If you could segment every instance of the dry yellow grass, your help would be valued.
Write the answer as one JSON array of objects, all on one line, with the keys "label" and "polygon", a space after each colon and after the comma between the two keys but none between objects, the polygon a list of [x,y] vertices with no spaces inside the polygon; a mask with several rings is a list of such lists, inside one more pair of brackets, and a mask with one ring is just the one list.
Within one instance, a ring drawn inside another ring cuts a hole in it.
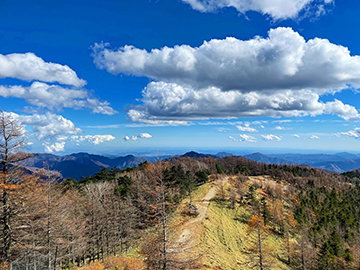
[{"label": "dry yellow grass", "polygon": [[[174,229],[172,239],[176,240],[184,230],[189,231],[191,241],[191,252],[194,254],[202,254],[202,259],[191,269],[222,269],[226,270],[239,269],[249,269],[251,258],[248,252],[251,246],[249,239],[250,237],[247,232],[248,227],[247,222],[252,216],[250,211],[244,206],[236,205],[235,209],[231,209],[230,202],[215,200],[211,201],[205,219],[193,218],[181,215],[183,209],[189,202],[188,197],[182,203],[171,220],[171,225]],[[268,247],[272,255],[268,255],[271,262],[271,269],[278,270],[286,270],[290,268],[277,259],[274,255],[284,256],[285,252],[282,238],[269,233],[269,235],[263,245]],[[201,201],[216,184],[212,182],[199,187],[193,194],[193,200],[195,204],[202,204]],[[225,190],[227,190],[232,181],[225,184]],[[136,255],[136,250],[133,250],[133,255]],[[98,270],[104,268],[94,268]]]},{"label": "dry yellow grass", "polygon": [[[231,209],[218,204],[213,201],[210,205],[207,215],[208,216],[203,222],[204,228],[200,238],[199,244],[195,249],[203,255],[202,262],[204,266],[204,269],[212,269],[216,267],[222,267],[219,269],[249,269],[249,264],[246,263],[252,260],[246,251],[250,248],[249,237],[247,233],[247,224],[236,220],[243,215],[244,219],[251,214],[243,207],[238,207],[235,209]],[[274,252],[280,254],[284,252],[282,239],[273,235],[269,235],[265,242]],[[279,260],[270,258],[272,261],[271,269],[289,269],[286,265],[282,264]]]}]

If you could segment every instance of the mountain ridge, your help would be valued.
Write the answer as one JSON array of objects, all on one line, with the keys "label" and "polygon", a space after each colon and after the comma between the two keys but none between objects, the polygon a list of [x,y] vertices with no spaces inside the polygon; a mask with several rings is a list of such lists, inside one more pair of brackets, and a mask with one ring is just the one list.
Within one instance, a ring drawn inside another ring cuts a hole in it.
[{"label": "mountain ridge", "polygon": [[[194,151],[190,151],[180,155],[175,155],[169,158],[164,156],[159,158],[147,157],[137,157],[131,154],[123,156],[113,157],[108,157],[101,155],[92,154],[84,152],[75,153],[63,156],[59,156],[52,154],[38,154],[22,162],[21,165],[28,168],[32,168],[31,170],[42,168],[57,171],[61,174],[63,178],[74,178],[78,180],[89,175],[93,175],[98,172],[103,168],[109,169],[115,167],[119,169],[123,169],[129,167],[136,167],[140,163],[145,161],[152,162],[159,160],[165,160],[178,159],[186,157],[193,158],[212,158],[217,159],[230,156],[238,156],[231,153],[225,152],[220,152],[216,154],[211,154],[201,153]],[[244,155],[242,157],[262,163],[271,164],[282,164],[305,165],[317,168],[321,170],[330,171],[336,173],[341,173],[360,168],[360,156],[355,154],[344,152],[333,154],[272,154],[266,155],[256,151],[255,153]]]}]

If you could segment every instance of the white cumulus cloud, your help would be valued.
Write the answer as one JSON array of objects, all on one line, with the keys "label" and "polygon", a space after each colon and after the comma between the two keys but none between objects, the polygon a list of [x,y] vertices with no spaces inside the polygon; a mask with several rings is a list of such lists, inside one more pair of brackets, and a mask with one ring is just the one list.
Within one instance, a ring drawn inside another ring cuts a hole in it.
[{"label": "white cumulus cloud", "polygon": [[49,85],[45,83],[35,82],[28,87],[18,86],[0,86],[0,96],[7,98],[11,97],[22,98],[26,100],[30,104],[40,107],[48,108],[52,110],[54,109],[69,108],[77,109],[90,108],[94,113],[98,113],[110,115],[117,113],[118,112],[110,107],[107,101],[102,102],[95,98],[91,98],[86,90],[79,90],[66,88],[56,85]]},{"label": "white cumulus cloud", "polygon": [[346,105],[339,101],[324,103],[319,100],[320,96],[311,90],[285,91],[266,92],[266,91],[243,93],[239,91],[222,91],[218,88],[212,87],[200,90],[196,90],[190,87],[184,87],[173,83],[157,82],[151,82],[143,91],[142,105],[135,106],[127,112],[131,121],[152,124],[157,124],[162,123],[184,125],[193,120],[213,118],[230,118],[262,116],[279,117],[283,116],[287,117],[298,116],[314,116],[324,114],[336,114],[340,117],[346,120],[359,120],[359,115],[356,109],[352,106]]},{"label": "white cumulus cloud", "polygon": [[31,126],[38,139],[41,140],[53,139],[60,135],[67,134],[78,134],[83,131],[79,128],[75,127],[74,123],[70,120],[63,117],[63,116],[50,113],[46,113],[41,115],[40,114],[28,115],[18,115],[18,119],[22,124],[27,126]]},{"label": "white cumulus cloud", "polygon": [[153,138],[151,137],[153,136],[148,133],[142,133],[138,136],[141,138]]},{"label": "white cumulus cloud", "polygon": [[360,56],[351,56],[349,50],[345,47],[333,44],[329,40],[317,38],[306,41],[301,35],[289,28],[280,27],[270,30],[267,38],[256,37],[245,41],[230,37],[220,40],[205,41],[200,47],[191,47],[187,45],[176,46],[172,48],[166,47],[159,49],[154,49],[149,52],[130,46],[126,46],[114,51],[101,44],[94,45],[94,62],[100,69],[105,69],[114,74],[121,73],[152,78],[161,81],[171,82],[183,85],[190,85],[194,88],[216,87],[224,91],[235,90],[246,92],[265,90],[281,90],[314,89],[319,93],[348,88],[348,83],[355,87],[360,86]]},{"label": "white cumulus cloud", "polygon": [[60,152],[65,151],[65,143],[64,141],[59,143],[57,142],[53,144],[45,143],[43,143],[45,152],[47,153]]},{"label": "white cumulus cloud", "polygon": [[160,124],[185,125],[194,120],[214,118],[222,119],[259,116],[283,117],[329,114],[334,114],[348,121],[360,121],[360,116],[356,108],[338,101],[321,102],[321,95],[335,93],[345,89],[360,88],[360,56],[352,56],[347,48],[332,43],[325,39],[315,38],[307,41],[292,29],[280,27],[270,30],[267,38],[256,37],[245,41],[234,38],[205,41],[200,47],[192,47],[185,45],[155,49],[148,51],[130,46],[125,46],[117,50],[113,50],[103,44],[96,44],[93,49],[94,61],[98,68],[105,69],[114,74],[124,74],[147,77],[156,80],[147,85],[142,94],[141,104],[130,108],[128,112],[131,121],[149,124]]},{"label": "white cumulus cloud", "polygon": [[292,134],[293,137],[299,138],[301,137],[297,134]]},{"label": "white cumulus cloud", "polygon": [[311,134],[310,139],[320,139],[320,137],[316,135],[312,135]]},{"label": "white cumulus cloud", "polygon": [[265,15],[271,16],[275,20],[279,19],[296,18],[301,11],[307,10],[311,8],[315,8],[315,15],[318,16],[323,15],[326,11],[326,5],[332,3],[332,0],[323,0],[319,1],[311,0],[181,0],[185,3],[190,5],[192,9],[202,12],[214,12],[221,9],[231,7],[236,9],[240,13],[244,14],[249,11],[255,11]]},{"label": "white cumulus cloud", "polygon": [[46,62],[41,58],[32,53],[15,53],[11,54],[5,55],[0,54],[0,78],[14,78],[26,81],[30,81],[37,80],[47,82],[57,82],[61,84],[72,85],[78,87],[80,87],[86,84],[86,81],[78,78],[76,72],[66,65],[61,65],[56,63]]}]

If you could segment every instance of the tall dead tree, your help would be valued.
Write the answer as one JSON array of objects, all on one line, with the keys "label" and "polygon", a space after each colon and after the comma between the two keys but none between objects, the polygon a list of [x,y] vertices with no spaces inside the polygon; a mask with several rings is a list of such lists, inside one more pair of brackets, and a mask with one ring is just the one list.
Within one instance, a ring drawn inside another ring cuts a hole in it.
[{"label": "tall dead tree", "polygon": [[22,152],[22,150],[26,144],[26,140],[24,136],[24,129],[14,114],[2,111],[0,114],[0,162],[2,166],[1,181],[2,196],[1,197],[2,204],[1,219],[2,226],[1,231],[2,231],[1,240],[2,240],[1,255],[2,261],[9,262],[11,246],[12,244],[12,233],[10,220],[12,215],[12,210],[10,204],[10,197],[11,189],[14,188],[12,184],[16,181],[14,176],[16,175],[16,164],[19,162],[31,156]]},{"label": "tall dead tree", "polygon": [[153,181],[149,183],[147,193],[150,209],[148,217],[154,223],[154,231],[147,238],[147,242],[143,244],[141,252],[145,257],[145,261],[149,269],[164,270],[182,270],[187,269],[198,261],[200,257],[198,254],[192,254],[191,251],[192,246],[189,240],[180,239],[175,229],[176,224],[171,224],[170,220],[175,206],[174,198],[178,191],[173,187],[170,186],[174,183],[165,181],[164,173],[167,163],[158,163],[147,169],[147,173]]}]

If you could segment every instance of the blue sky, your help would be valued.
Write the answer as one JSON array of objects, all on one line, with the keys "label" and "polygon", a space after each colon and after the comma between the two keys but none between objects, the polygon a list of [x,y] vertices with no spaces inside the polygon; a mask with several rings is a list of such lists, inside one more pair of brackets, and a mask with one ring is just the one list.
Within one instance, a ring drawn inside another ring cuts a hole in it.
[{"label": "blue sky", "polygon": [[170,148],[203,149],[208,148],[229,149],[270,149],[309,150],[360,151],[360,131],[359,126],[360,50],[358,36],[360,3],[354,0],[342,1],[332,0],[159,0],[155,1],[143,0],[31,1],[0,1],[0,108],[20,120],[27,131],[30,151],[60,154],[83,151],[112,154],[141,151],[145,149]]}]

